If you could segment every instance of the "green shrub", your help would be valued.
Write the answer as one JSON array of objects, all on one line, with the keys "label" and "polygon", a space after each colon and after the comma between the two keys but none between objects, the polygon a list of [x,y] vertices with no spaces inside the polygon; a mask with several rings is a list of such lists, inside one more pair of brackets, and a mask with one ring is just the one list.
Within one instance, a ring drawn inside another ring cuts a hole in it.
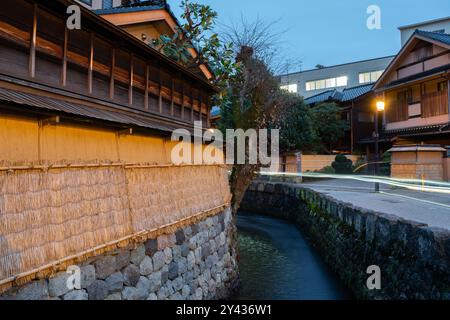
[{"label": "green shrub", "polygon": [[337,174],[351,174],[352,172],[352,165],[353,165],[352,161],[345,156],[343,155],[337,155],[334,162],[333,161],[332,166]]},{"label": "green shrub", "polygon": [[335,173],[335,169],[334,168],[330,166],[327,166],[319,170],[314,171],[314,172],[319,173],[329,174],[333,174]]}]

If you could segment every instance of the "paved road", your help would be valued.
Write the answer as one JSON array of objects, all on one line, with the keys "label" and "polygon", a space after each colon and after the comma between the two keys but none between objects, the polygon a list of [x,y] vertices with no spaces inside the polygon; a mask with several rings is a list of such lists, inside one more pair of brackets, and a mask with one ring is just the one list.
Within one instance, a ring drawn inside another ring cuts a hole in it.
[{"label": "paved road", "polygon": [[406,219],[428,224],[429,226],[450,229],[450,194],[446,194],[422,192],[397,188],[393,188],[389,186],[381,185],[381,193],[374,193],[374,188],[373,183],[352,180],[334,179],[325,180],[303,183],[303,185],[315,190],[325,193],[339,200],[351,203],[356,206],[402,217]]}]

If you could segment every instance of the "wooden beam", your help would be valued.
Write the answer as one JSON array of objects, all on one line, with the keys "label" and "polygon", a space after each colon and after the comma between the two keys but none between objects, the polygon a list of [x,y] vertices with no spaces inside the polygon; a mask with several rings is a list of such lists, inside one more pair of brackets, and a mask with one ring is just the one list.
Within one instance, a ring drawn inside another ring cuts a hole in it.
[{"label": "wooden beam", "polygon": [[60,123],[60,117],[58,116],[54,116],[40,120],[40,125],[42,126],[51,125],[55,125]]},{"label": "wooden beam", "polygon": [[93,92],[93,73],[94,53],[94,34],[95,33],[91,32],[90,37],[90,49],[89,58],[88,77],[88,90],[89,94],[92,94]]},{"label": "wooden beam", "polygon": [[182,86],[182,95],[181,112],[181,119],[184,120],[184,115],[185,103],[184,105],[185,97],[185,83],[183,80],[181,84]]},{"label": "wooden beam", "polygon": [[212,103],[211,104],[211,99],[210,96],[207,100],[206,110],[207,112],[207,116],[206,114],[207,119],[207,123],[206,125],[208,128],[211,127],[211,122],[210,118],[211,112],[211,108],[210,110]]},{"label": "wooden beam", "polygon": [[145,103],[145,109],[148,110],[149,110],[149,65],[146,65],[146,71],[145,88],[145,100],[144,105]]},{"label": "wooden beam", "polygon": [[129,97],[129,105],[133,105],[133,88],[134,70],[134,57],[132,53],[130,55],[130,61],[129,80],[129,89],[128,93]]},{"label": "wooden beam", "polygon": [[171,99],[170,112],[171,116],[174,116],[174,101],[175,95],[174,97],[175,86],[175,82],[174,78],[172,78],[171,85]]},{"label": "wooden beam", "polygon": [[112,48],[111,54],[112,54],[111,62],[110,77],[110,99],[114,99],[114,86],[115,86],[114,82],[115,64],[115,48]]},{"label": "wooden beam", "polygon": [[62,86],[66,86],[67,82],[67,59],[68,39],[68,30],[65,26],[64,39],[63,50],[62,63],[61,78],[61,82]]},{"label": "wooden beam", "polygon": [[133,133],[133,128],[128,128],[120,130],[117,132],[119,136],[124,135],[132,135]]},{"label": "wooden beam", "polygon": [[29,64],[29,73],[30,77],[34,78],[35,77],[36,69],[36,53],[37,31],[37,17],[38,7],[37,3],[34,4],[33,15],[33,21],[31,33],[30,43]]},{"label": "wooden beam", "polygon": [[450,79],[448,80],[447,81],[447,93],[448,107],[448,111],[449,119],[450,121]]},{"label": "wooden beam", "polygon": [[158,105],[159,113],[161,113],[163,112],[162,97],[162,90],[161,75],[161,71],[159,68],[159,81],[158,79],[159,92]]},{"label": "wooden beam", "polygon": [[195,88],[191,87],[191,114],[190,121],[193,122],[194,122],[194,95],[193,93],[194,89]]},{"label": "wooden beam", "polygon": [[202,105],[202,94],[200,90],[199,89],[199,94],[198,98],[199,104],[199,119],[197,120],[202,121],[202,116],[203,112]]}]

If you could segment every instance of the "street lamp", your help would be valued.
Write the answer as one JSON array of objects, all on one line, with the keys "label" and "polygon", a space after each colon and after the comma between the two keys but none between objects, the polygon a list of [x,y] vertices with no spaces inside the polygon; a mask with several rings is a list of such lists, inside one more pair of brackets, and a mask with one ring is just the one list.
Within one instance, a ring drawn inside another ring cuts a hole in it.
[{"label": "street lamp", "polygon": [[[380,162],[379,155],[379,133],[378,114],[379,112],[383,112],[385,109],[385,102],[380,100],[376,102],[376,109],[374,121],[375,123],[375,153],[375,175],[377,178],[379,171],[379,160]],[[379,182],[375,182],[375,192],[379,192],[380,191],[380,187]]]}]

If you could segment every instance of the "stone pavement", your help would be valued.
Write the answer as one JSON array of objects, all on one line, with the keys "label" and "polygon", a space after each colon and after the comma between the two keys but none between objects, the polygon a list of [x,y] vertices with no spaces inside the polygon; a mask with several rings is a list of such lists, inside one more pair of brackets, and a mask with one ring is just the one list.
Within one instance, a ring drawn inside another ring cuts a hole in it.
[{"label": "stone pavement", "polygon": [[338,200],[350,203],[356,206],[398,216],[410,220],[427,224],[432,227],[444,228],[450,230],[450,194],[433,193],[416,191],[393,187],[385,185],[381,185],[381,193],[374,193],[374,184],[361,181],[342,179],[326,179],[310,182],[306,182],[301,185],[326,194]]}]

